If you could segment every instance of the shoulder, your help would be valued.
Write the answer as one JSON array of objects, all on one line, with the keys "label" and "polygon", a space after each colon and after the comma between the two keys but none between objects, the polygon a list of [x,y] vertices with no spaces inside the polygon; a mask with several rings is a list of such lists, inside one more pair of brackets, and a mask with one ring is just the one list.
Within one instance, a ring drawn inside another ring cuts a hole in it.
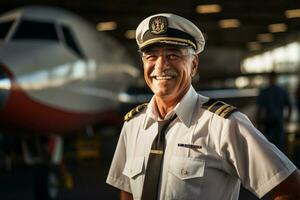
[{"label": "shoulder", "polygon": [[205,109],[226,119],[233,113],[239,110],[235,107],[222,101],[215,99],[209,99],[208,101],[203,104],[202,103],[202,108]]},{"label": "shoulder", "polygon": [[269,87],[264,87],[259,89],[259,93],[258,96],[260,97],[266,95],[266,92],[267,94],[270,89]]},{"label": "shoulder", "polygon": [[145,109],[147,107],[148,103],[144,103],[144,104],[139,105],[134,108],[127,113],[124,117],[124,121],[128,121],[135,117],[139,113]]}]

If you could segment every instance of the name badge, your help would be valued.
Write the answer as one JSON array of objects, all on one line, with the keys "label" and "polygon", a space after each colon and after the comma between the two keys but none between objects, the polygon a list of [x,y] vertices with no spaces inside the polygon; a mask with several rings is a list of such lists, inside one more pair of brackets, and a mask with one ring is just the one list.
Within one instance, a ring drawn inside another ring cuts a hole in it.
[{"label": "name badge", "polygon": [[179,143],[178,146],[179,147],[181,147],[193,149],[200,149],[203,147],[200,145],[186,144]]}]

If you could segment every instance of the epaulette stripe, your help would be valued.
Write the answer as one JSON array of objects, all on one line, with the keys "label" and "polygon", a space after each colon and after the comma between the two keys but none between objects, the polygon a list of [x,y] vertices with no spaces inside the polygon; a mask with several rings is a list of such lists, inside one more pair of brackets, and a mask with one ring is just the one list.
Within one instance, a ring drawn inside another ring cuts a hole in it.
[{"label": "epaulette stripe", "polygon": [[136,107],[136,112],[139,112],[148,104],[146,103],[143,104]]},{"label": "epaulette stripe", "polygon": [[127,121],[130,117],[131,119],[131,114],[132,116],[131,112],[129,112],[125,115],[124,120]]},{"label": "epaulette stripe", "polygon": [[220,114],[221,117],[228,118],[230,115],[231,114],[236,111],[238,110],[234,107],[232,106],[229,107]]},{"label": "epaulette stripe", "polygon": [[202,105],[202,106],[204,109],[208,109],[210,106],[212,104],[216,102],[217,101],[213,99],[209,99],[209,100]]},{"label": "epaulette stripe", "polygon": [[224,103],[220,101],[217,101],[214,105],[210,110],[210,111],[215,113],[216,111],[224,105]]},{"label": "epaulette stripe", "polygon": [[226,104],[224,104],[214,112],[219,115],[227,108],[231,106],[227,104]]},{"label": "epaulette stripe", "polygon": [[125,115],[124,120],[124,121],[128,121],[134,117],[134,115],[142,111],[148,104],[149,103],[146,103],[142,104],[134,108]]},{"label": "epaulette stripe", "polygon": [[207,108],[209,111],[211,111],[211,109],[214,105],[218,103],[218,101],[214,102],[212,102],[214,103]]},{"label": "epaulette stripe", "polygon": [[215,99],[210,99],[202,105],[202,108],[209,110],[209,111],[218,115],[224,118],[228,118],[233,112],[237,111],[237,108],[228,104],[225,103],[221,101],[219,101]]}]

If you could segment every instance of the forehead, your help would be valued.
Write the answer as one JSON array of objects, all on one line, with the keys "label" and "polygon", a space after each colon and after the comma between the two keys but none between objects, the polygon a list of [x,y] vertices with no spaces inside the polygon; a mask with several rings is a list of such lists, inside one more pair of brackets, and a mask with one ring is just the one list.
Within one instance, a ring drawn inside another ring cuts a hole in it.
[{"label": "forehead", "polygon": [[151,46],[143,50],[142,52],[150,52],[163,51],[167,51],[182,52],[186,52],[188,48],[181,47],[173,45],[155,45]]}]

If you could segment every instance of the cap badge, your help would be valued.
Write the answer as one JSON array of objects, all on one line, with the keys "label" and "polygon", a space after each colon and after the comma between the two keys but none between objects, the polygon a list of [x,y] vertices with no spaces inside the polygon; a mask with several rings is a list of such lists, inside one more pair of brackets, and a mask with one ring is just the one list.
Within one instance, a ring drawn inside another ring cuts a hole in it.
[{"label": "cap badge", "polygon": [[149,29],[152,34],[162,34],[166,32],[167,31],[168,23],[167,18],[162,16],[156,16],[158,17],[154,17],[150,19],[149,24]]}]

